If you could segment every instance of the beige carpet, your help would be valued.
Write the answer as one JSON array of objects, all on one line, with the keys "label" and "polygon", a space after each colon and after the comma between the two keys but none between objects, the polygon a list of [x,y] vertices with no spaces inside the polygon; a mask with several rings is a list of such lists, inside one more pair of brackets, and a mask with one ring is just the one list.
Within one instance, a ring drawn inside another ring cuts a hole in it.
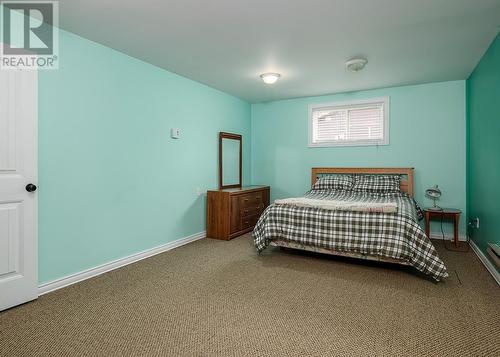
[{"label": "beige carpet", "polygon": [[473,253],[453,253],[437,247],[450,271],[450,278],[444,283],[436,284],[404,268],[374,263],[360,263],[356,261],[268,249],[260,256],[255,253],[250,236],[246,235],[228,242],[205,239],[41,297],[37,301],[0,313],[0,356],[7,356],[500,356],[500,289]]}]

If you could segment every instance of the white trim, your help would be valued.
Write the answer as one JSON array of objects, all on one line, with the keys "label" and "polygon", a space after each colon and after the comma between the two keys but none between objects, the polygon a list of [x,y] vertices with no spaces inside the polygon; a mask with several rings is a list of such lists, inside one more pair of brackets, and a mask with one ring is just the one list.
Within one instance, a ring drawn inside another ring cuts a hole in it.
[{"label": "white trim", "polygon": [[473,251],[475,252],[479,259],[494,278],[498,285],[500,285],[500,274],[493,264],[484,254],[475,243],[471,240],[469,243]]},{"label": "white trim", "polygon": [[[334,147],[357,146],[380,146],[389,145],[390,141],[390,128],[389,124],[390,112],[390,100],[389,95],[385,97],[375,98],[354,101],[334,102],[319,104],[310,104],[308,111],[308,147]],[[312,116],[313,110],[317,109],[353,106],[367,104],[374,104],[376,103],[383,103],[384,111],[384,136],[382,140],[368,140],[328,142],[314,143],[312,137],[313,127],[312,129],[313,123]]]},{"label": "white trim", "polygon": [[[430,239],[438,240],[442,240],[443,238],[443,234],[442,236],[441,232],[430,232]],[[445,233],[444,235],[444,239],[448,241],[452,241],[454,240],[454,236],[451,234]],[[459,241],[465,242],[467,241],[467,237],[465,235],[461,235],[461,233],[458,238],[459,238]]]},{"label": "white trim", "polygon": [[203,231],[150,249],[100,265],[74,274],[39,285],[37,294],[42,295],[62,288],[102,274],[139,261],[167,251],[195,241],[201,239],[205,238],[207,232]]}]

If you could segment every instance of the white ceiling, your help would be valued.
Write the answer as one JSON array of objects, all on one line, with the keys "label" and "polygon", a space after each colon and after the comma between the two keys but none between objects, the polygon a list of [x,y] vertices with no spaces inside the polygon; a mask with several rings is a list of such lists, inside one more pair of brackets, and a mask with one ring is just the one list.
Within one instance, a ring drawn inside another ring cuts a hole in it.
[{"label": "white ceiling", "polygon": [[[62,28],[158,66],[234,95],[253,103],[263,101],[357,90],[467,78],[499,30],[500,20],[500,0],[250,0],[64,0],[60,4],[60,24]],[[346,72],[344,65],[346,60],[357,55],[365,56],[369,62],[364,71],[357,73]],[[258,76],[264,72],[278,72],[282,74],[281,80],[273,86],[263,84]]]}]

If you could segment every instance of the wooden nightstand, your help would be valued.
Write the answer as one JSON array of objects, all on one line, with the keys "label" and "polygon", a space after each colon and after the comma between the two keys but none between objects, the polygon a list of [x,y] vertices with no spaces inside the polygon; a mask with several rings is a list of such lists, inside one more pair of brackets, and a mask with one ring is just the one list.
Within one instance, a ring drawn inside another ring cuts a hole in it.
[{"label": "wooden nightstand", "polygon": [[458,229],[461,210],[457,209],[449,208],[443,208],[439,211],[426,208],[424,209],[425,215],[425,230],[426,234],[429,238],[430,228],[430,220],[434,218],[441,219],[446,220],[444,219],[449,219],[453,220],[454,226],[454,241],[455,247],[458,247],[459,243],[458,239],[459,235]]}]

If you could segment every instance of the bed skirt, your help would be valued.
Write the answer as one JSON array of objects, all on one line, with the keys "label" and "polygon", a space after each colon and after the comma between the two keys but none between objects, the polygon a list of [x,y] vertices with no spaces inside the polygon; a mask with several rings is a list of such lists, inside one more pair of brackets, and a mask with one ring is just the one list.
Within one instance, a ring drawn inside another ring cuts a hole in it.
[{"label": "bed skirt", "polygon": [[324,248],[313,246],[306,245],[294,242],[281,240],[274,240],[270,242],[270,246],[274,246],[288,248],[302,250],[319,253],[340,256],[352,258],[383,262],[409,266],[412,264],[407,261],[395,259],[394,258],[351,252],[341,252]]}]

